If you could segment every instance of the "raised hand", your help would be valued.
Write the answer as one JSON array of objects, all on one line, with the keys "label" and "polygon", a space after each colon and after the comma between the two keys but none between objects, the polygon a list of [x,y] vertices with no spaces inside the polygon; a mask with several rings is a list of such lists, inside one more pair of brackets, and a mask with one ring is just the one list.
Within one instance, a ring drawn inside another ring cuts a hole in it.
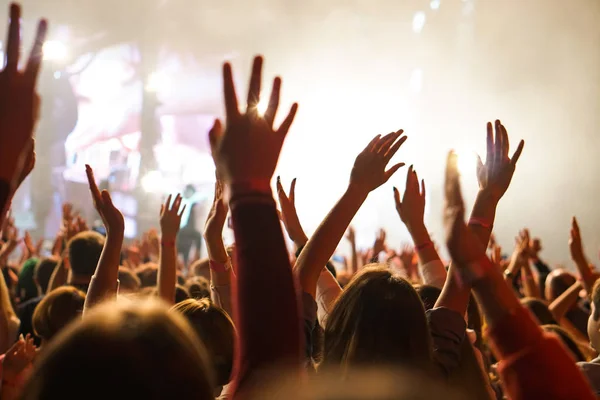
[{"label": "raised hand", "polygon": [[573,260],[577,263],[587,263],[587,261],[584,253],[580,230],[576,217],[572,217],[572,222],[570,234],[569,245],[570,253]]},{"label": "raised hand", "polygon": [[494,128],[490,122],[487,123],[487,152],[485,165],[478,155],[477,174],[480,190],[485,191],[489,194],[497,201],[502,197],[508,188],[515,170],[516,164],[522,152],[525,142],[521,140],[516,150],[511,158],[509,158],[509,138],[506,130],[499,120],[495,120]]},{"label": "raised hand", "polygon": [[527,262],[530,254],[530,235],[528,229],[524,229],[519,232],[519,236],[515,238],[516,245],[515,250],[515,256],[518,257],[519,261],[523,263],[523,262]]},{"label": "raised hand", "polygon": [[95,181],[93,170],[89,165],[86,165],[86,173],[89,186],[95,207],[100,215],[108,234],[110,232],[123,234],[124,228],[124,219],[122,214],[113,204],[110,194],[106,190],[100,191]]},{"label": "raised hand", "polygon": [[464,217],[465,212],[463,199],[461,194],[460,181],[457,163],[457,157],[454,152],[450,152],[447,159],[445,182],[445,191],[444,222],[446,233],[446,241],[448,249],[453,261],[457,264],[459,268],[468,268],[469,264],[485,256],[485,249],[478,239],[465,224]]},{"label": "raised hand", "polygon": [[165,203],[161,205],[160,216],[160,223],[162,238],[164,240],[175,240],[179,230],[182,215],[186,207],[185,205],[181,209],[182,196],[178,193],[177,195],[171,204],[171,195],[169,195]]},{"label": "raised hand", "polygon": [[[33,240],[29,232],[30,231],[25,231],[25,235],[24,236],[23,241],[27,255],[27,258],[37,257],[39,254],[38,248],[35,244],[34,246]],[[41,251],[41,247],[40,245],[40,249]]]},{"label": "raised hand", "polygon": [[217,238],[222,240],[223,229],[227,218],[228,210],[228,206],[224,199],[224,188],[221,181],[217,180],[215,184],[215,192],[213,202],[206,221],[204,233],[205,239]]},{"label": "raised hand", "polygon": [[28,333],[24,339],[22,335],[21,336],[6,353],[3,362],[3,379],[7,381],[15,381],[22,371],[32,363],[36,355],[36,349],[33,338],[32,339]]},{"label": "raised hand", "polygon": [[355,246],[356,240],[355,229],[351,226],[349,226],[345,237],[350,243],[350,244]]},{"label": "raised hand", "polygon": [[384,136],[377,135],[357,157],[352,170],[350,180],[350,187],[357,190],[361,193],[368,193],[382,185],[401,167],[405,165],[404,163],[399,163],[386,170],[388,163],[406,140],[407,136],[402,136],[404,130],[400,130]]},{"label": "raised hand", "polygon": [[377,257],[380,253],[387,250],[386,241],[386,233],[384,229],[380,229],[376,237],[376,239],[373,246],[373,258]]},{"label": "raised hand", "polygon": [[424,223],[425,198],[426,196],[424,182],[422,179],[420,183],[416,172],[411,165],[407,174],[406,188],[401,200],[398,189],[393,187],[396,209],[402,221],[407,227],[409,231],[414,228],[420,228]]},{"label": "raised hand", "polygon": [[45,40],[47,25],[45,20],[39,21],[34,44],[23,72],[18,69],[21,49],[20,36],[21,7],[13,3],[10,7],[10,20],[8,34],[5,49],[5,68],[0,73],[0,158],[2,162],[0,166],[0,179],[6,182],[18,184],[23,177],[22,171],[27,169],[31,161],[30,155],[33,151],[33,133],[36,116],[36,85],[42,59],[42,47]]},{"label": "raised hand", "polygon": [[226,124],[224,132],[220,121],[216,121],[209,134],[213,157],[221,178],[226,184],[239,183],[250,183],[262,185],[266,190],[269,185],[277,164],[284,140],[294,119],[298,107],[295,103],[278,129],[274,129],[273,123],[279,103],[281,84],[281,78],[275,78],[268,106],[264,116],[260,116],[257,107],[260,100],[263,58],[259,55],[254,60],[248,94],[246,112],[240,112],[233,79],[231,65],[227,62],[223,68],[224,90],[226,117]]},{"label": "raised hand", "polygon": [[295,194],[296,178],[293,179],[290,187],[289,196],[285,193],[279,177],[277,179],[277,192],[281,209],[281,219],[284,224],[290,238],[298,247],[305,245],[308,239],[302,227],[298,217],[295,205]]}]

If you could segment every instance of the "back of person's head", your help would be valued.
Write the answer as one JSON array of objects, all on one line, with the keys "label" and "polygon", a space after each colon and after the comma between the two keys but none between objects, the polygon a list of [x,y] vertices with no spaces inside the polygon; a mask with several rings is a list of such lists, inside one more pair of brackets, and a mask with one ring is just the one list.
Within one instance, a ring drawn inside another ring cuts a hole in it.
[{"label": "back of person's head", "polygon": [[545,284],[545,296],[547,301],[551,302],[560,296],[564,292],[572,286],[576,281],[575,276],[568,272],[562,269],[553,270],[547,277]]},{"label": "back of person's head", "polygon": [[141,282],[141,288],[151,287],[155,287],[157,285],[158,273],[158,264],[150,262],[141,265],[136,269],[136,273]]},{"label": "back of person's head", "polygon": [[95,272],[100,256],[102,252],[105,240],[103,236],[98,233],[91,231],[85,231],[77,234],[72,238],[70,240],[67,245],[70,265],[72,273],[80,277],[91,277]]},{"label": "back of person's head", "polygon": [[37,361],[29,381],[24,390],[22,400],[40,399],[135,399],[193,399],[214,400],[212,377],[208,362],[206,350],[184,318],[176,313],[170,313],[160,301],[108,302],[100,305],[86,314],[82,321],[71,325],[50,343]]},{"label": "back of person's head", "polygon": [[324,337],[324,365],[333,365],[361,366],[368,365],[406,365],[424,370],[430,370],[432,362],[432,348],[430,334],[423,304],[416,291],[408,281],[395,274],[387,268],[376,264],[365,268],[351,280],[334,305],[328,317]]},{"label": "back of person's head", "polygon": [[426,311],[434,308],[435,304],[441,293],[441,289],[434,286],[428,285],[415,285],[414,287],[420,298],[423,304]]},{"label": "back of person's head", "polygon": [[177,284],[175,288],[175,303],[179,303],[184,301],[190,298],[190,295],[188,291],[184,286]]},{"label": "back of person's head", "polygon": [[207,259],[202,259],[195,261],[190,267],[191,275],[194,276],[199,276],[203,277],[208,280],[210,280],[210,275],[209,260]]},{"label": "back of person's head", "polygon": [[119,293],[135,293],[139,291],[141,287],[141,282],[137,275],[127,268],[123,267],[119,267],[118,273],[119,285]]},{"label": "back of person's head", "polygon": [[557,325],[543,325],[542,328],[545,332],[553,333],[557,335],[560,339],[563,344],[569,351],[577,363],[587,361],[573,337],[563,328]]},{"label": "back of person's head", "polygon": [[198,300],[192,299],[188,299],[173,306],[172,310],[182,314],[191,324],[200,339],[207,348],[209,357],[216,375],[216,385],[223,386],[229,382],[233,366],[235,331],[232,320],[226,312],[212,303],[207,299]]},{"label": "back of person's head", "polygon": [[34,274],[34,279],[39,287],[41,294],[46,294],[47,290],[51,277],[57,265],[59,260],[55,258],[46,257],[40,260],[35,267]]},{"label": "back of person's head", "polygon": [[589,316],[588,321],[587,331],[590,342],[592,346],[596,351],[600,351],[600,279],[597,279],[593,287],[592,291],[590,295],[591,301],[591,312]]},{"label": "back of person's head", "polygon": [[206,298],[210,299],[211,296],[210,285],[209,281],[205,278],[200,276],[195,276],[188,279],[185,286],[187,289],[191,297],[195,299],[199,299]]},{"label": "back of person's head", "polygon": [[547,303],[545,301],[535,298],[527,297],[522,299],[521,300],[521,304],[531,312],[538,321],[540,325],[556,325],[557,323],[554,318],[548,307]]},{"label": "back of person's head", "polygon": [[63,286],[52,291],[46,295],[36,307],[32,319],[32,323],[33,329],[36,335],[46,342],[50,340],[70,322],[81,317],[81,314],[85,300],[85,293],[71,286]]},{"label": "back of person's head", "polygon": [[18,288],[18,295],[21,302],[24,302],[37,297],[41,294],[38,291],[38,287],[35,282],[34,278],[35,268],[38,262],[38,258],[30,258],[24,262],[19,272],[17,288]]}]

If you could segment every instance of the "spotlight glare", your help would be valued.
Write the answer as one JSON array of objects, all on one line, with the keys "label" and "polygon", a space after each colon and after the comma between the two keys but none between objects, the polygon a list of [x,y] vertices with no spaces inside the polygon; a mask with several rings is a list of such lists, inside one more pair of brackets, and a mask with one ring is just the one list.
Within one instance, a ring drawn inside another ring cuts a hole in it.
[{"label": "spotlight glare", "polygon": [[170,77],[166,74],[161,72],[154,72],[149,75],[146,87],[146,90],[153,93],[165,91],[169,89],[171,85]]},{"label": "spotlight glare", "polygon": [[432,10],[436,10],[440,8],[441,0],[431,0],[430,3],[430,7]]},{"label": "spotlight glare", "polygon": [[263,98],[259,102],[256,106],[256,109],[260,116],[263,116],[267,110],[268,106],[268,101]]},{"label": "spotlight glare", "polygon": [[45,42],[42,49],[43,51],[43,56],[44,60],[51,61],[62,61],[66,59],[68,55],[68,51],[66,46],[64,43],[57,41],[50,40]]},{"label": "spotlight glare", "polygon": [[164,187],[164,180],[161,172],[156,170],[150,171],[141,179],[141,185],[145,192],[150,193],[159,193]]},{"label": "spotlight glare", "polygon": [[469,176],[476,173],[477,163],[477,154],[473,151],[464,150],[460,150],[456,152],[458,161],[458,168],[461,175]]},{"label": "spotlight glare", "polygon": [[423,30],[426,20],[426,15],[423,11],[419,11],[414,14],[414,15],[412,23],[412,28],[415,33],[419,33]]}]

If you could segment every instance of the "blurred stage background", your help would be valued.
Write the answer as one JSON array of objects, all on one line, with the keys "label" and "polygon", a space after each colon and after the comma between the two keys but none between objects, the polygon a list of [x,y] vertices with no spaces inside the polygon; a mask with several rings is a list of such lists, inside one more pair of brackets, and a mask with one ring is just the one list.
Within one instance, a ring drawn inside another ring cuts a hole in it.
[{"label": "blurred stage background", "polygon": [[[50,238],[58,229],[61,202],[69,199],[83,215],[93,218],[92,204],[85,181],[84,164],[92,164],[99,179],[107,180],[117,203],[127,217],[127,237],[157,225],[159,204],[165,194],[180,191],[190,182],[211,197],[214,175],[206,134],[214,118],[222,116],[220,64],[225,60],[233,61],[239,96],[244,93],[252,57],[259,52],[266,57],[264,89],[268,91],[275,74],[284,77],[280,117],[295,100],[301,107],[285,145],[278,171],[286,185],[297,176],[297,205],[301,220],[310,234],[345,188],[354,157],[374,135],[403,128],[410,138],[395,158],[415,167],[428,186],[427,223],[439,244],[444,239],[441,224],[443,168],[447,151],[452,147],[460,153],[464,195],[470,205],[476,192],[475,153],[484,154],[486,121],[501,117],[515,146],[521,138],[527,141],[514,180],[498,211],[495,232],[506,253],[512,251],[514,234],[525,225],[544,241],[543,257],[550,263],[567,263],[570,216],[578,215],[588,255],[595,262],[600,244],[599,178],[600,74],[600,2],[596,0],[218,0],[21,0],[25,11],[23,38],[29,44],[37,18],[44,16],[52,22],[40,90],[44,103],[37,138],[38,165],[12,205],[19,226]],[[393,207],[392,186],[404,187],[404,172],[400,171],[390,182],[372,194],[354,221],[360,247],[370,246],[379,227],[388,230],[388,244],[396,247],[409,238]]]}]

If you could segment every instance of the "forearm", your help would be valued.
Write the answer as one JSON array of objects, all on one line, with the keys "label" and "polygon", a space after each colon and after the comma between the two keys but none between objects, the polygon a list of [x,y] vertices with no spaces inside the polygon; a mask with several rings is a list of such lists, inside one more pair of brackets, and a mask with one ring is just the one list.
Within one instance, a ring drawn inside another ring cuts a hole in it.
[{"label": "forearm", "polygon": [[318,281],[317,285],[316,298],[315,298],[318,308],[317,313],[319,322],[321,327],[325,327],[327,317],[339,295],[341,294],[342,290],[335,278],[327,268],[323,268]]},{"label": "forearm", "polygon": [[93,278],[90,283],[84,306],[84,311],[88,310],[96,304],[104,300],[111,298],[116,298],[118,281],[118,269],[120,261],[120,253],[123,241],[123,232],[112,232],[108,231],[103,249]]},{"label": "forearm", "polygon": [[157,287],[159,296],[170,305],[175,303],[176,270],[177,264],[177,257],[176,242],[175,238],[165,238],[163,237],[161,241],[159,260],[159,267],[157,283]]},{"label": "forearm", "polygon": [[424,224],[418,224],[409,228],[409,232],[412,238],[419,260],[419,274],[424,284],[442,288],[447,278],[447,273],[443,264],[432,242],[429,234]]},{"label": "forearm", "polygon": [[299,278],[299,281],[303,291],[309,294],[314,298],[316,293],[316,285],[322,269],[334,252],[350,223],[361,206],[366,199],[368,194],[349,188],[342,196],[311,237],[299,256],[295,266],[295,272]]},{"label": "forearm", "polygon": [[[299,367],[301,358],[300,317],[293,277],[289,262],[289,258],[272,194],[238,194],[232,190],[230,205],[236,245],[237,268],[236,291],[234,298],[235,321],[239,339],[239,349],[236,359],[234,386],[238,391],[252,373],[284,363],[290,363],[290,367],[295,368]],[[264,313],[265,307],[270,309]]]},{"label": "forearm", "polygon": [[354,274],[358,271],[358,257],[356,245],[355,241],[351,241],[351,247],[350,268],[351,273]]},{"label": "forearm", "polygon": [[552,314],[556,321],[560,321],[571,308],[577,301],[579,297],[579,293],[581,289],[581,285],[580,282],[576,282],[572,285],[550,304],[548,308]]},{"label": "forearm", "polygon": [[469,228],[478,238],[480,241],[486,248],[490,239],[495,218],[496,210],[498,202],[493,196],[484,190],[480,190],[477,195],[470,218],[473,223],[469,223]]},{"label": "forearm", "polygon": [[581,259],[574,260],[575,263],[585,289],[589,296],[592,292],[596,277],[591,269],[590,269],[588,261],[584,255]]},{"label": "forearm", "polygon": [[[205,241],[209,260],[221,264],[225,264],[229,262],[229,258],[221,235],[222,228],[217,233],[205,234]],[[219,286],[230,285],[231,281],[231,276],[229,268],[225,270],[210,268],[210,276],[212,285]]]},{"label": "forearm", "polygon": [[451,262],[449,270],[450,272],[447,277],[440,295],[435,304],[435,308],[442,307],[449,309],[456,312],[462,316],[466,313],[469,301],[470,293],[470,285],[463,284],[460,280],[455,270],[456,267]]},{"label": "forearm", "polygon": [[539,286],[532,272],[528,262],[523,264],[522,271],[523,288],[525,296],[540,299],[542,299]]}]

